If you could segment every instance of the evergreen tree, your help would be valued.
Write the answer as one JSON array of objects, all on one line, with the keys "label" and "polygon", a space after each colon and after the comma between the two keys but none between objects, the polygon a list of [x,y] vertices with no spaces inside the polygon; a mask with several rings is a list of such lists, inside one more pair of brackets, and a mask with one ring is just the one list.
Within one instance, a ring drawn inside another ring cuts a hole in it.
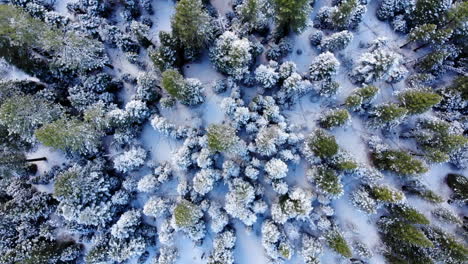
[{"label": "evergreen tree", "polygon": [[58,118],[62,113],[61,108],[35,96],[25,94],[21,94],[5,99],[0,106],[0,124],[6,127],[7,130],[10,135],[16,135],[26,142],[31,143],[35,141],[33,132],[41,126],[53,121]]},{"label": "evergreen tree", "polygon": [[210,36],[210,19],[207,13],[204,9],[201,0],[180,0],[176,6],[176,10],[171,22],[173,35],[179,39],[183,47],[187,49],[186,52],[198,54],[203,47]]},{"label": "evergreen tree", "polygon": [[320,125],[324,128],[328,129],[345,125],[350,119],[350,116],[348,111],[344,109],[338,109],[328,112],[320,121]]},{"label": "evergreen tree", "polygon": [[308,149],[316,156],[320,158],[329,158],[333,156],[338,153],[339,146],[337,144],[334,136],[329,134],[322,130],[318,130],[308,139],[307,144]]},{"label": "evergreen tree", "polygon": [[379,152],[372,155],[374,163],[376,167],[382,170],[388,170],[398,174],[412,176],[423,173],[427,172],[428,170],[424,163],[412,157],[411,155],[404,151],[394,150],[386,150]]},{"label": "evergreen tree", "polygon": [[96,123],[81,121],[76,118],[70,117],[63,117],[49,124],[47,124],[36,130],[35,134],[38,140],[45,145],[67,151],[78,152],[84,154],[96,154],[101,143],[101,139],[104,134],[96,125]]},{"label": "evergreen tree", "polygon": [[322,53],[313,60],[309,68],[310,78],[315,81],[327,80],[331,80],[331,79],[336,73],[340,64],[333,54],[334,53],[326,52]]},{"label": "evergreen tree", "polygon": [[349,247],[346,241],[340,231],[336,230],[334,230],[327,233],[326,238],[328,246],[336,252],[343,256],[349,259],[352,255],[351,249]]},{"label": "evergreen tree", "polygon": [[311,10],[311,5],[310,0],[274,0],[273,4],[275,8],[275,16],[277,28],[284,33],[286,33],[290,30],[297,32],[300,32],[306,26],[309,19],[309,15]]},{"label": "evergreen tree", "polygon": [[235,129],[234,129],[228,125],[221,125],[213,124],[207,129],[208,147],[213,151],[225,151],[232,147],[239,139],[237,138]]},{"label": "evergreen tree", "polygon": [[410,90],[405,92],[404,92],[399,95],[399,99],[403,107],[407,108],[409,114],[419,114],[423,113],[428,110],[433,106],[439,103],[443,98],[437,94],[430,92],[415,90]]},{"label": "evergreen tree", "polygon": [[346,30],[343,31],[339,32],[338,32],[326,37],[321,40],[319,47],[322,51],[329,51],[333,52],[338,51],[345,49],[352,40],[354,35],[350,32]]}]

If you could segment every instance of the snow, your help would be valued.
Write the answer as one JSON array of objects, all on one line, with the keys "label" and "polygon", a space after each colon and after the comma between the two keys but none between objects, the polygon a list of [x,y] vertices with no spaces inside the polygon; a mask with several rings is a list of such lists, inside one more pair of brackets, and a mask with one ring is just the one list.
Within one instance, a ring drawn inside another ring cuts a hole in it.
[{"label": "snow", "polygon": [[[335,98],[328,100],[311,100],[310,95],[305,95],[290,109],[286,109],[282,112],[290,123],[299,126],[301,132],[307,135],[317,127],[316,122],[323,114],[324,110],[332,106],[340,105],[357,86],[351,83],[348,76],[351,59],[355,60],[367,50],[359,46],[382,36],[389,38],[389,46],[393,51],[403,55],[407,61],[414,59],[415,55],[412,51],[398,48],[405,42],[405,36],[394,33],[389,24],[378,20],[375,15],[378,1],[370,1],[368,9],[358,30],[353,32],[354,38],[345,50],[334,54],[341,64],[335,79],[341,86]],[[199,60],[183,66],[184,78],[198,78],[202,83],[204,88],[205,102],[195,107],[188,107],[178,103],[172,109],[160,109],[159,114],[177,126],[199,127],[204,128],[214,123],[221,123],[225,118],[224,111],[220,108],[221,101],[229,95],[229,91],[221,94],[214,93],[212,87],[216,81],[226,77],[216,71],[205,52]],[[347,194],[333,202],[337,220],[343,230],[348,241],[357,238],[372,249],[377,247],[381,244],[375,224],[376,217],[369,217],[352,206]],[[370,165],[366,140],[373,134],[359,116],[352,114],[352,121],[349,126],[331,130],[340,147],[350,153],[360,164]],[[234,220],[237,238],[235,252],[236,263],[243,264],[247,263],[266,264],[270,262],[265,255],[258,232],[260,218],[250,231],[238,221]],[[149,160],[160,163],[171,160],[174,152],[182,145],[182,141],[170,138],[159,133],[147,122],[143,127],[140,139],[143,147],[149,151]],[[291,35],[293,50],[285,59],[295,62],[301,75],[307,72],[312,61],[320,52],[310,44],[309,35],[317,30],[310,25],[303,33]],[[171,31],[171,17],[175,11],[175,3],[171,0],[153,0],[154,14],[150,16],[154,24],[150,31],[150,39],[157,43],[159,31]],[[194,263],[206,263],[205,257],[209,253],[211,245],[207,246],[205,242],[201,247],[196,245],[182,233],[178,233],[175,239],[180,255],[177,264]],[[451,193],[444,181],[448,172],[457,172],[446,164],[433,165],[429,172],[422,176],[422,181],[432,190],[436,190],[447,200]],[[63,152],[40,145],[35,149],[27,154],[27,158],[47,157],[47,161],[37,161],[38,173],[44,173],[54,166],[66,163],[67,159]],[[143,71],[127,60],[122,52],[117,49],[107,49],[109,56],[114,67],[113,73],[120,78],[125,73],[135,77]],[[288,175],[285,179],[291,186],[312,187],[304,175],[309,165],[302,159],[298,165],[290,165]],[[381,90],[376,100],[377,103],[389,101],[395,89],[400,89],[404,86],[403,82],[393,85],[382,82],[375,82]],[[232,11],[232,0],[209,0],[222,16]],[[425,212],[430,212],[435,206],[416,197],[408,197],[408,203],[415,206]],[[135,91],[133,85],[125,84],[119,95],[124,103],[128,102]],[[14,68],[6,75],[5,79],[35,79]],[[74,0],[60,0],[55,3],[56,11],[69,17],[66,5]],[[340,258],[329,250],[326,250],[321,263],[338,263]],[[247,103],[257,92],[257,88],[241,88]],[[174,180],[161,188],[160,192],[175,194],[175,184]],[[38,191],[53,192],[53,183],[46,185],[36,185]],[[330,1],[321,0],[315,3],[312,17],[321,6],[329,5]],[[398,186],[398,180],[392,175],[385,175],[385,182]],[[215,185],[216,189],[209,195],[224,194],[227,188]],[[369,263],[384,263],[381,255],[375,255]],[[353,184],[350,179],[345,179],[345,188],[348,195]],[[141,206],[148,199],[147,195],[139,195],[137,203]],[[301,259],[296,256],[286,264],[302,263]],[[455,206],[444,203],[443,206],[459,211]],[[271,189],[265,196],[273,195]],[[143,171],[136,173],[141,175]]]},{"label": "snow", "polygon": [[153,6],[154,14],[150,16],[150,17],[154,24],[150,30],[149,35],[151,41],[156,42],[159,38],[159,31],[166,31],[171,32],[171,18],[175,11],[175,5],[174,1],[170,0],[153,0]]},{"label": "snow", "polygon": [[269,262],[266,256],[265,256],[263,248],[259,237],[247,231],[244,225],[237,223],[235,227],[236,227],[236,231],[237,239],[235,249],[235,255],[236,263],[247,263],[264,264],[268,264]]}]

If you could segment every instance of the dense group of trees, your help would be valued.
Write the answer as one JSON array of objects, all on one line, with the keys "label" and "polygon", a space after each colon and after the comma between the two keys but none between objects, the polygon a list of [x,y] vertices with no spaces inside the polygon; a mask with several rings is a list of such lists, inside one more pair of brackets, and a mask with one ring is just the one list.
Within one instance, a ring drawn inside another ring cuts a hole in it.
[{"label": "dense group of trees", "polygon": [[[424,179],[433,165],[443,163],[457,173],[468,167],[467,111],[468,107],[466,50],[468,2],[445,0],[327,0],[317,12],[312,12],[316,0],[233,0],[231,11],[221,15],[207,0],[176,0],[169,32],[159,31],[153,16],[159,12],[150,0],[113,2],[80,0],[66,5],[67,15],[55,11],[54,2],[25,0],[3,2],[0,6],[0,262],[8,264],[25,263],[138,263],[173,264],[178,260],[177,235],[184,235],[197,245],[213,244],[205,258],[208,264],[235,264],[236,225],[241,224],[260,236],[265,255],[272,263],[284,263],[298,255],[308,264],[317,264],[325,253],[331,252],[338,259],[366,263],[375,255],[381,255],[387,263],[465,263],[468,259],[464,221],[459,215],[467,201],[468,181],[465,174],[448,173],[442,192]],[[335,212],[335,204],[345,202],[374,225],[379,237],[373,245],[341,219],[344,212]],[[399,38],[360,39],[362,23],[369,15],[388,22]],[[196,116],[213,96],[222,98],[219,109],[225,117],[222,122],[187,120],[182,111],[189,111]],[[149,128],[175,148],[166,162],[158,163],[151,159],[170,150],[158,145],[150,154],[142,136]],[[211,85],[201,81],[211,76],[187,77],[187,63],[198,62],[206,59],[221,78]],[[310,56],[307,66],[292,59],[306,55],[293,44],[296,35],[308,33]],[[356,157],[346,140],[362,136],[364,157]],[[48,161],[52,152],[61,156],[61,164],[39,170],[40,162]],[[314,114],[302,110],[304,103],[319,107]],[[290,114],[301,107],[302,122]],[[168,118],[168,112],[181,119]]]}]

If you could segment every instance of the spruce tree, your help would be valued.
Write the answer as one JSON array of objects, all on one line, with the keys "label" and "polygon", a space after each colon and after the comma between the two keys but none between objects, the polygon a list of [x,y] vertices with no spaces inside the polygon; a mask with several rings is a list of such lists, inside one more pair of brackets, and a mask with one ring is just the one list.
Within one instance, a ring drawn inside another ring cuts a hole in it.
[{"label": "spruce tree", "polygon": [[208,14],[204,9],[201,0],[180,0],[176,6],[176,10],[171,22],[173,35],[179,39],[183,47],[186,47],[189,53],[199,53],[201,48],[203,48],[209,36],[210,20]]},{"label": "spruce tree", "polygon": [[274,5],[276,14],[275,17],[278,29],[282,32],[286,33],[290,30],[297,32],[300,32],[306,25],[309,19],[309,14],[311,10],[310,0],[273,0]]}]

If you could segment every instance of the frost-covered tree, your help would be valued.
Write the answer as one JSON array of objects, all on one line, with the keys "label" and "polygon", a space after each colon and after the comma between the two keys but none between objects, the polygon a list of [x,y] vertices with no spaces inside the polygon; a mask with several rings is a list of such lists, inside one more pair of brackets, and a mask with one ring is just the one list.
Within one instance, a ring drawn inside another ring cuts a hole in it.
[{"label": "frost-covered tree", "polygon": [[131,147],[129,150],[125,151],[114,158],[114,168],[118,171],[125,173],[136,169],[143,165],[146,159],[147,155],[147,151],[141,147],[135,146],[136,147]]},{"label": "frost-covered tree", "polygon": [[240,80],[248,73],[252,58],[251,49],[252,51],[251,43],[245,38],[239,38],[234,32],[226,31],[215,41],[215,46],[211,49],[210,56],[211,60],[214,65],[219,71],[232,77],[236,80]]},{"label": "frost-covered tree", "polygon": [[468,144],[468,140],[466,138],[451,127],[449,123],[435,118],[423,118],[417,121],[415,129],[413,133],[419,148],[424,151],[427,159],[434,162],[443,162],[449,160],[449,155],[461,149]]},{"label": "frost-covered tree", "polygon": [[205,225],[202,219],[203,213],[201,209],[196,205],[186,200],[180,200],[175,207],[172,213],[171,224],[176,231],[181,230],[185,232],[193,241],[197,241],[202,239],[205,235]]},{"label": "frost-covered tree", "polygon": [[34,135],[34,131],[43,125],[45,125],[61,117],[62,111],[60,107],[35,96],[21,94],[7,98],[1,98],[6,100],[1,102],[0,111],[0,124],[4,126],[8,132],[9,135],[15,135],[19,137],[25,142],[32,143],[35,141]]},{"label": "frost-covered tree", "polygon": [[235,218],[240,219],[245,225],[249,226],[253,225],[257,221],[257,217],[252,207],[255,199],[255,190],[253,186],[249,183],[239,178],[235,178],[229,185],[229,191],[226,195],[225,201],[226,200],[224,208],[228,214]]},{"label": "frost-covered tree", "polygon": [[341,196],[344,192],[342,183],[341,182],[341,177],[333,170],[324,166],[317,166],[307,172],[307,176],[310,181],[314,182],[319,191],[328,196],[333,198],[337,198]]},{"label": "frost-covered tree", "polygon": [[419,25],[427,23],[440,24],[444,23],[446,19],[445,13],[452,5],[452,1],[448,0],[420,0],[416,2],[414,10],[411,15],[412,21],[413,19],[414,24]]},{"label": "frost-covered tree", "polygon": [[270,7],[271,3],[269,1],[261,0],[246,0],[236,7],[235,11],[239,14],[239,23],[246,28],[247,32],[254,31],[261,31],[265,29],[268,25],[268,21],[272,8]]},{"label": "frost-covered tree", "polygon": [[300,252],[304,260],[305,264],[316,264],[320,263],[319,260],[321,256],[323,253],[323,247],[322,245],[317,238],[304,234],[302,238],[301,248],[301,252]]},{"label": "frost-covered tree", "polygon": [[225,210],[222,208],[220,204],[215,201],[212,201],[208,210],[208,215],[210,216],[211,220],[211,229],[214,233],[218,233],[222,231],[226,226],[229,222],[229,217]]},{"label": "frost-covered tree", "polygon": [[159,42],[156,47],[150,46],[148,49],[148,55],[153,63],[160,71],[164,71],[170,69],[179,67],[182,61],[180,52],[181,46],[179,39],[178,39],[170,33],[163,31],[159,31]]},{"label": "frost-covered tree", "polygon": [[201,0],[182,0],[177,3],[175,13],[171,20],[172,34],[179,39],[187,54],[193,53],[194,54],[198,54],[205,44],[208,39],[210,38],[211,30],[210,18],[208,14],[204,9]]},{"label": "frost-covered tree", "polygon": [[324,7],[321,9],[319,11],[316,18],[316,27],[327,29],[345,30],[347,29],[352,30],[356,29],[361,21],[364,14],[367,10],[366,5],[361,3],[359,0],[348,0],[342,1],[336,6],[332,7]]},{"label": "frost-covered tree", "polygon": [[175,264],[179,255],[178,251],[176,247],[166,246],[164,246],[160,248],[158,256],[154,258],[152,263],[150,264]]},{"label": "frost-covered tree", "polygon": [[236,237],[234,231],[229,230],[222,233],[216,234],[218,235],[214,238],[213,245],[213,251],[208,258],[208,264],[215,264],[219,263],[228,264],[234,264],[234,254],[233,250],[236,242]]},{"label": "frost-covered tree", "polygon": [[343,31],[339,32],[331,34],[331,35],[324,38],[320,41],[319,49],[323,51],[329,51],[333,52],[338,51],[345,49],[352,40],[354,35],[350,32],[346,30]]},{"label": "frost-covered tree", "polygon": [[288,167],[286,163],[279,159],[274,158],[270,160],[265,164],[265,170],[270,178],[273,179],[281,179],[287,176],[288,171]]},{"label": "frost-covered tree", "polygon": [[147,216],[155,217],[156,218],[164,216],[169,213],[169,207],[170,203],[166,200],[160,197],[156,196],[152,196],[145,204],[143,208],[143,213]]},{"label": "frost-covered tree", "polygon": [[291,1],[285,0],[274,0],[273,5],[275,9],[275,17],[276,25],[279,31],[286,33],[290,30],[297,32],[299,32],[304,29],[307,24],[309,18],[309,14],[311,10],[311,0],[295,0]]},{"label": "frost-covered tree", "polygon": [[325,114],[320,120],[320,125],[324,128],[328,129],[345,125],[346,123],[350,121],[350,116],[348,111],[344,109],[335,109],[325,113]]},{"label": "frost-covered tree", "polygon": [[198,172],[195,175],[193,179],[193,187],[195,191],[201,195],[205,195],[206,194],[212,190],[215,182],[221,178],[221,174],[218,170],[210,169],[203,169]]},{"label": "frost-covered tree", "polygon": [[255,71],[255,80],[265,88],[271,88],[276,85],[280,77],[278,71],[277,73],[278,64],[274,61],[270,61],[268,65],[261,64]]},{"label": "frost-covered tree", "polygon": [[369,214],[375,214],[377,211],[377,201],[373,199],[369,193],[366,189],[361,187],[362,188],[358,188],[351,193],[351,201],[354,206],[361,211],[366,213]]},{"label": "frost-covered tree", "polygon": [[331,52],[325,52],[316,57],[315,57],[310,66],[309,71],[311,80],[317,81],[326,80],[330,80],[336,73],[340,64],[339,62]]},{"label": "frost-covered tree", "polygon": [[268,257],[274,261],[289,260],[293,254],[292,250],[292,246],[288,242],[285,236],[280,231],[277,225],[270,220],[268,220],[263,222],[261,230],[262,234],[262,244],[266,253]]},{"label": "frost-covered tree", "polygon": [[58,212],[68,221],[75,222],[79,224],[94,226],[103,226],[111,220],[114,214],[111,199],[111,191],[117,186],[114,186],[118,181],[103,172],[103,160],[97,160],[95,163],[89,162],[84,166],[75,165],[63,172],[59,174],[54,184],[54,197],[59,201]]},{"label": "frost-covered tree", "polygon": [[367,85],[363,87],[355,90],[354,90],[352,94],[346,98],[345,102],[345,106],[350,109],[354,111],[359,111],[368,106],[375,98],[379,90],[379,88],[375,86],[371,85]]},{"label": "frost-covered tree", "polygon": [[271,211],[272,216],[273,220],[277,223],[283,224],[290,219],[306,220],[313,208],[312,207],[313,194],[310,191],[299,188],[294,188],[288,193],[280,197],[279,198],[278,202],[272,204]]},{"label": "frost-covered tree", "polygon": [[162,85],[165,90],[173,97],[177,99],[182,103],[188,105],[196,105],[201,103],[204,101],[204,97],[202,93],[203,89],[202,83],[198,79],[190,78],[184,80],[183,76],[176,70],[170,69],[162,72]]},{"label": "frost-covered tree", "polygon": [[356,62],[350,75],[351,79],[356,83],[371,83],[375,81],[382,80],[389,82],[397,82],[401,80],[407,71],[402,65],[402,58],[401,56],[382,47],[379,48],[371,49],[371,51],[364,53]]},{"label": "frost-covered tree", "polygon": [[391,103],[386,104],[382,104],[377,106],[372,110],[371,115],[372,119],[371,120],[371,125],[377,127],[394,127],[400,124],[406,116],[408,112],[406,108],[398,106],[397,104]]}]

